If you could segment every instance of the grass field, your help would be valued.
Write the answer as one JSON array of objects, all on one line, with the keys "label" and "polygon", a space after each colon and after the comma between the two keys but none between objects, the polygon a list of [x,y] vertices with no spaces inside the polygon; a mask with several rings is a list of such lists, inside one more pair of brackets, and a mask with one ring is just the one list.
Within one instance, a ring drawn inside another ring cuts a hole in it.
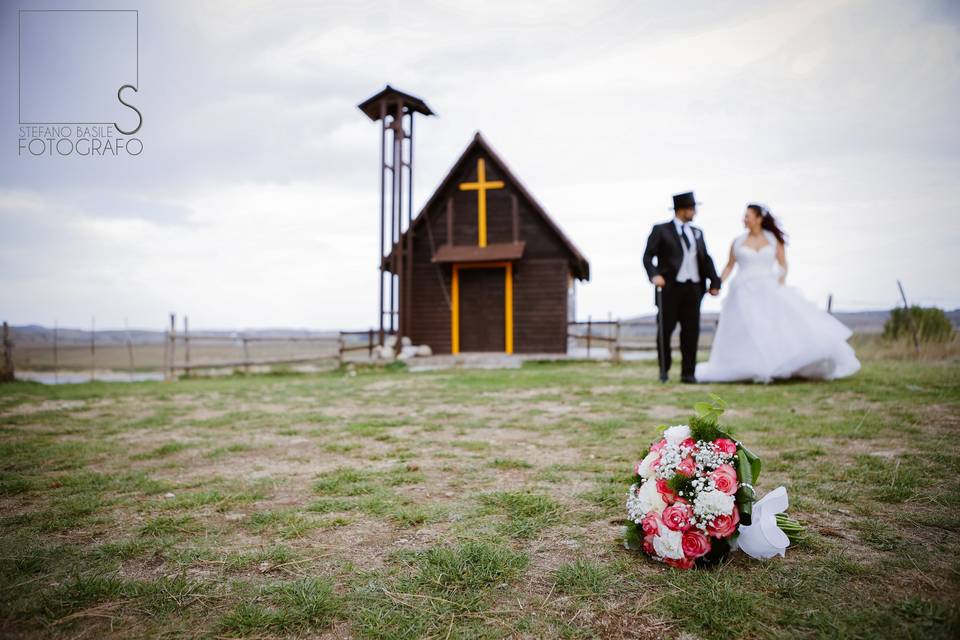
[{"label": "grass field", "polygon": [[[327,374],[236,377],[164,383],[0,386],[0,637],[103,638],[123,637],[584,638],[797,638],[952,638],[960,635],[960,446],[960,363],[955,359],[936,362],[873,359],[855,378],[838,382],[686,387],[658,385],[654,364],[531,363],[518,370],[409,373],[400,368],[354,369]],[[620,520],[631,468],[662,422],[677,423],[711,390],[731,404],[725,422],[764,459],[760,494],[784,483],[791,494],[791,512],[810,527],[809,539],[782,559],[763,563],[738,555],[718,569],[682,573],[623,550]]]}]

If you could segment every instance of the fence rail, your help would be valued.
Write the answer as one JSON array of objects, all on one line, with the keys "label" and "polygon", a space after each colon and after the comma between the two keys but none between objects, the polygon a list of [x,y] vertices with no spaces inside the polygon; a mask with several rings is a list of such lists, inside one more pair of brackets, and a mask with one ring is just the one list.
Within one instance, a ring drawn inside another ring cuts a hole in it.
[{"label": "fence rail", "polygon": [[[348,362],[375,358],[379,347],[396,334],[372,329],[343,331],[312,335],[268,335],[231,332],[191,331],[186,317],[179,326],[173,316],[170,325],[164,332],[135,340],[128,330],[110,338],[98,332],[65,339],[63,333],[55,328],[47,339],[17,346],[17,362],[19,367],[35,376],[50,376],[52,383],[59,380],[104,379],[174,379],[180,375],[190,376],[200,371],[231,369],[249,372],[257,368],[285,365],[329,365],[336,367]],[[627,352],[656,351],[655,321],[593,320],[589,318],[585,321],[568,322],[567,336],[575,350],[570,353],[575,357],[583,354],[583,346],[588,358],[603,357],[619,360]],[[0,379],[12,379],[14,366],[13,341],[8,329],[3,336],[3,352],[0,361]]]},{"label": "fence rail", "polygon": [[257,367],[311,364],[339,366],[345,362],[375,358],[379,346],[389,341],[395,332],[366,330],[267,335],[263,333],[192,331],[185,316],[180,324],[172,313],[169,326],[161,332],[120,330],[104,330],[84,332],[58,330],[56,324],[50,332],[25,336],[15,348],[13,331],[4,323],[0,340],[0,381],[14,380],[14,364],[31,379],[49,382],[95,380],[141,380],[172,379],[179,375],[190,375],[201,370],[241,369],[247,372]]},{"label": "fence rail", "polygon": [[[567,321],[567,337],[575,346],[585,348],[587,358],[592,357],[598,347],[607,349],[612,360],[619,361],[625,352],[655,352],[657,348],[657,323],[655,318],[631,320],[594,320],[590,317],[585,321]],[[700,346],[708,348],[712,343],[713,333],[716,326],[716,321],[701,323]],[[680,345],[678,335],[671,338],[671,348],[676,348]]]},{"label": "fence rail", "polygon": [[[275,336],[247,335],[241,332],[226,335],[218,333],[190,333],[188,320],[184,317],[183,332],[177,332],[175,316],[171,314],[170,327],[166,330],[164,340],[163,369],[165,379],[174,379],[180,371],[187,375],[197,370],[234,369],[241,368],[247,372],[253,367],[317,363],[328,361],[337,366],[343,365],[351,353],[365,351],[370,359],[374,356],[374,350],[385,342],[392,333],[370,329],[357,331],[340,331],[335,334],[308,336]],[[276,353],[287,346],[294,346],[294,350],[287,349],[285,353]],[[197,360],[198,348],[205,357]],[[234,346],[232,354],[224,351]],[[269,352],[257,354],[257,350]],[[219,345],[211,349],[209,345]]]}]

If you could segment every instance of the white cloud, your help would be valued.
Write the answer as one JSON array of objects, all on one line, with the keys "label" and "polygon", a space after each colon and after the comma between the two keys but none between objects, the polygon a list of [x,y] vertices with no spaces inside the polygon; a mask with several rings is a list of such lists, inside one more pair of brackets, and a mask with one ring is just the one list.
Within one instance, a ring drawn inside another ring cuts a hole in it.
[{"label": "white cloud", "polygon": [[[377,129],[354,106],[385,83],[422,95],[440,116],[417,121],[416,201],[423,202],[479,128],[592,262],[593,281],[579,290],[581,314],[626,316],[651,311],[653,298],[639,262],[649,225],[667,217],[670,193],[693,187],[705,203],[699,219],[716,260],[722,264],[748,199],[768,202],[790,230],[791,280],[819,303],[831,292],[842,309],[894,303],[898,277],[917,300],[959,306],[960,292],[950,265],[960,232],[957,215],[960,123],[953,112],[960,101],[960,24],[946,4],[848,1],[838,2],[696,3],[684,6],[637,3],[474,4],[424,3],[156,3],[141,10],[141,64],[145,154],[135,162],[61,162],[0,156],[0,260],[4,315],[11,320],[86,324],[91,314],[157,326],[169,310],[189,313],[195,326],[368,326],[376,320]],[[4,67],[2,82],[15,82]]]}]

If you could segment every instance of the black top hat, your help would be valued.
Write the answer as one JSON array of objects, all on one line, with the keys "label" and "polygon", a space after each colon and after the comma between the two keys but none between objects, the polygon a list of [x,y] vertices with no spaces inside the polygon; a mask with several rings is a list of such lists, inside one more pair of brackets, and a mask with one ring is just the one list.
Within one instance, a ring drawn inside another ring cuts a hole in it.
[{"label": "black top hat", "polygon": [[674,210],[695,208],[700,203],[696,201],[693,192],[682,193],[673,195],[673,200]]}]

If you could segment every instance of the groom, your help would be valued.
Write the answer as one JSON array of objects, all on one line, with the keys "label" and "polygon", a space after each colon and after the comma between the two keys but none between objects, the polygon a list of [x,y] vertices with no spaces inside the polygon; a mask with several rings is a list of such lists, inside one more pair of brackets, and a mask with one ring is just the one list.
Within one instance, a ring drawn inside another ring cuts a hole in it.
[{"label": "groom", "polygon": [[643,257],[643,263],[651,282],[657,287],[658,325],[657,343],[661,382],[666,382],[671,364],[670,340],[677,323],[681,325],[680,344],[682,357],[681,382],[696,383],[695,371],[700,322],[700,304],[706,290],[713,296],[718,295],[721,283],[705,244],[701,230],[690,224],[696,214],[696,203],[693,192],[673,195],[675,216],[673,220],[653,226]]}]

